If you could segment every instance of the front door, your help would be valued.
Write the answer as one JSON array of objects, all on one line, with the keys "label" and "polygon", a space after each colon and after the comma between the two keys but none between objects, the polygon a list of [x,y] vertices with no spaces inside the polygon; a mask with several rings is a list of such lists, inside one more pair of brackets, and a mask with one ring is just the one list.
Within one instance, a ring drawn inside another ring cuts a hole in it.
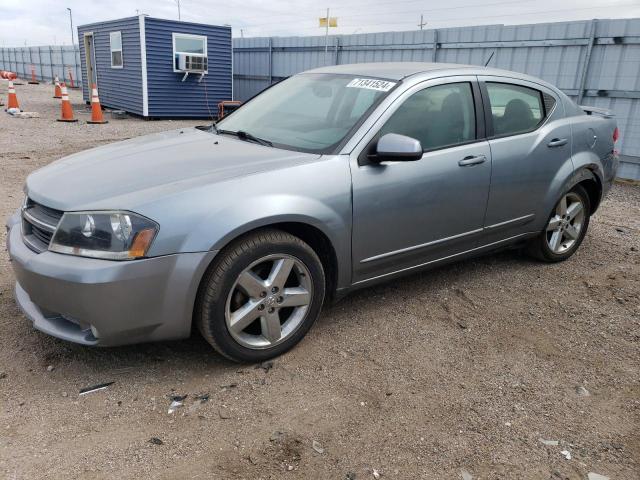
[{"label": "front door", "polygon": [[[473,76],[464,76],[430,81],[414,86],[397,99],[371,130],[378,132],[358,156],[358,160],[352,159],[353,207],[353,282],[357,283],[405,270],[474,248],[482,231],[491,175],[491,154],[488,142],[483,139],[483,116],[479,90]],[[419,139],[425,152],[420,160],[374,163],[366,161],[367,155],[375,146],[376,139],[387,133],[396,133]]]},{"label": "front door", "polygon": [[91,91],[91,84],[97,84],[97,80],[95,64],[94,45],[94,38],[93,33],[85,33],[84,38],[85,62],[86,69],[88,82],[89,83],[88,88],[89,94]]}]

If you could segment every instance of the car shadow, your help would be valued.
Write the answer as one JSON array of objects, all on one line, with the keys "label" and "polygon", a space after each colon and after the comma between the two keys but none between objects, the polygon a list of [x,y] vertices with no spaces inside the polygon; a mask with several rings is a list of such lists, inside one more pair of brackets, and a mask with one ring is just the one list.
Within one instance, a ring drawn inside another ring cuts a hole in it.
[{"label": "car shadow", "polygon": [[[88,347],[53,338],[41,333],[37,332],[42,340],[41,359],[44,363],[71,361],[80,363],[86,372],[99,373],[101,378],[110,373],[120,373],[125,374],[130,371],[145,371],[150,369],[173,370],[188,370],[192,372],[231,371],[244,367],[219,355],[201,336],[198,332],[194,331],[190,338],[183,340],[151,343],[114,347]],[[415,273],[381,284],[357,290],[335,303],[325,306],[315,329],[315,334],[322,334],[322,325],[328,325],[339,317],[337,310],[342,311],[351,307],[377,309],[375,304],[367,306],[373,298],[392,296],[400,290],[405,298],[422,293],[431,288],[454,287],[460,282],[472,282],[476,279],[486,278],[488,266],[504,272],[511,269],[534,268],[537,263],[529,260],[516,250],[503,251],[450,264]]]}]

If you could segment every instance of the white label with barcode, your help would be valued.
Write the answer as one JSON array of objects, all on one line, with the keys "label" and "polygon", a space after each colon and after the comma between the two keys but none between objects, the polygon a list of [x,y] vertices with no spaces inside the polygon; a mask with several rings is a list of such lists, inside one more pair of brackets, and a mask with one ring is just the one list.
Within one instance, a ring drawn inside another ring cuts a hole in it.
[{"label": "white label with barcode", "polygon": [[375,79],[355,78],[346,87],[353,88],[358,88],[369,89],[379,91],[386,92],[393,88],[397,83],[388,81]]}]

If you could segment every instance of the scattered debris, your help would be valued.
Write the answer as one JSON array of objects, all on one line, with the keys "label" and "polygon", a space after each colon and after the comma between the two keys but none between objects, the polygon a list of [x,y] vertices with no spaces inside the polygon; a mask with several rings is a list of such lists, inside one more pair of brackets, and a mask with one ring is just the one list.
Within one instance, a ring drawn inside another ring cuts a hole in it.
[{"label": "scattered debris", "polygon": [[629,249],[633,252],[639,251],[638,250],[638,248],[634,246],[633,246]]},{"label": "scattered debris", "polygon": [[24,112],[18,111],[13,113],[9,112],[13,117],[18,118],[40,118],[40,114],[37,112]]},{"label": "scattered debris", "polygon": [[125,111],[121,110],[113,110],[109,113],[111,113],[111,117],[114,119],[123,119],[127,118],[127,114]]},{"label": "scattered debris", "polygon": [[254,368],[256,369],[261,368],[266,372],[273,368],[274,364],[274,362],[272,361],[265,361],[260,364],[255,366]]},{"label": "scattered debris", "polygon": [[209,401],[210,396],[208,393],[204,393],[195,396],[195,400],[199,400],[201,404],[202,403],[206,403],[208,401]]},{"label": "scattered debris", "polygon": [[182,407],[183,405],[183,401],[181,400],[173,400],[170,405],[168,410],[168,414],[173,414],[177,409]]},{"label": "scattered debris", "polygon": [[315,440],[313,440],[312,445],[312,447],[317,453],[322,454],[324,453],[324,449],[320,443]]},{"label": "scattered debris", "polygon": [[79,391],[79,395],[81,396],[98,391],[103,390],[104,390],[115,382],[111,381],[113,382],[108,382],[84,388]]},{"label": "scattered debris", "polygon": [[376,469],[373,469],[372,474],[375,479],[380,479],[381,475]]},{"label": "scattered debris", "polygon": [[512,423],[511,425],[511,422],[505,422],[504,425],[508,427],[511,427]]},{"label": "scattered debris", "polygon": [[62,397],[66,397],[64,398],[68,397],[68,393],[65,391],[61,393]]},{"label": "scattered debris", "polygon": [[169,398],[173,401],[181,402],[185,400],[188,396],[188,394],[184,394],[186,395],[171,395]]},{"label": "scattered debris", "polygon": [[540,438],[539,437],[539,441],[545,445],[548,446],[557,446],[559,445],[559,441],[555,440],[547,440]]},{"label": "scattered debris", "polygon": [[224,390],[234,388],[235,388],[239,385],[235,382],[232,382],[232,383],[221,385],[219,386]]},{"label": "scattered debris", "polygon": [[616,231],[622,233],[626,233],[625,229],[624,229],[620,227],[616,227]]},{"label": "scattered debris", "polygon": [[585,397],[590,396],[590,392],[583,386],[577,386],[575,390],[577,395],[583,397]]},{"label": "scattered debris", "polygon": [[288,465],[287,468],[288,471],[292,471],[294,468],[294,466],[292,465]]},{"label": "scattered debris", "polygon": [[48,365],[46,369],[48,373],[49,372],[51,372],[56,368],[52,365]]},{"label": "scattered debris", "polygon": [[155,445],[163,445],[164,443],[162,440],[156,437],[151,437],[148,442]]},{"label": "scattered debris", "polygon": [[273,442],[278,443],[282,443],[286,436],[287,435],[283,432],[279,431],[274,431],[271,435],[270,437],[270,441]]},{"label": "scattered debris", "polygon": [[7,373],[3,371],[1,372],[0,373],[0,379],[3,379],[7,377]]},{"label": "scattered debris", "polygon": [[461,476],[463,480],[473,480],[473,475],[472,477],[471,473],[464,469],[462,469],[461,472]]},{"label": "scattered debris", "polygon": [[606,476],[593,472],[589,472],[587,475],[588,480],[610,480],[608,476]]},{"label": "scattered debris", "polygon": [[231,415],[225,406],[224,408],[224,406],[219,409],[219,415],[221,419],[227,419],[231,418]]},{"label": "scattered debris", "polygon": [[564,450],[560,452],[567,460],[569,460],[573,457],[571,457],[571,453],[568,450]]},{"label": "scattered debris", "polygon": [[353,472],[347,472],[346,477],[345,475],[345,480],[356,480],[356,474]]}]

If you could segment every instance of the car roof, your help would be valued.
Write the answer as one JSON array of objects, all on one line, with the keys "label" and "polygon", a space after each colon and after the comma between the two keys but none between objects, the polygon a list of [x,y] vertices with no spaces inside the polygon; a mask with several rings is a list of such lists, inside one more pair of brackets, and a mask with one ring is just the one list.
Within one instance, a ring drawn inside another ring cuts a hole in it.
[{"label": "car roof", "polygon": [[541,83],[541,79],[535,79],[527,75],[509,71],[487,67],[472,65],[444,63],[422,62],[379,62],[375,63],[370,63],[348,64],[322,67],[310,70],[302,73],[318,73],[345,74],[378,78],[382,78],[390,80],[400,80],[413,75],[424,73],[437,72],[440,74],[445,73],[448,75],[465,74],[494,75],[531,80]]}]

